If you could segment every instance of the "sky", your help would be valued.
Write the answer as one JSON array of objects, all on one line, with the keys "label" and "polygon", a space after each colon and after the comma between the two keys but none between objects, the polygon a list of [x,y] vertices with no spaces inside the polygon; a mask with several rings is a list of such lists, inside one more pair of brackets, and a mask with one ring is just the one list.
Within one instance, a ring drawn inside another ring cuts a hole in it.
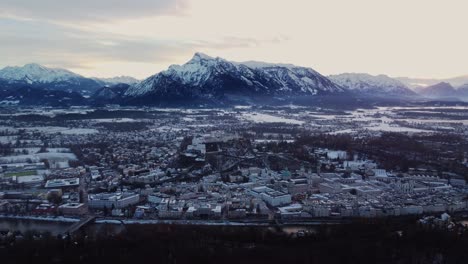
[{"label": "sky", "polygon": [[468,15],[468,1],[463,0],[248,0],[20,0],[0,0],[0,68],[7,66],[18,66],[33,62],[52,67],[66,68],[85,76],[108,77],[126,75],[144,78],[163,70],[172,64],[184,64],[196,51],[234,61],[259,61],[289,63],[313,68],[325,75],[346,72],[361,72],[399,76],[435,78],[446,78],[468,74]]}]

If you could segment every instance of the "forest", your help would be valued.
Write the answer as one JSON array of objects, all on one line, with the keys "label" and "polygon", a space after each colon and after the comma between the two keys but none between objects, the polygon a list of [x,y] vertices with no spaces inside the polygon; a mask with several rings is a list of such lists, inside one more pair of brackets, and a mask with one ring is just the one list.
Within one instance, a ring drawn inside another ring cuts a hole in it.
[{"label": "forest", "polygon": [[104,227],[99,233],[87,234],[85,230],[73,236],[59,237],[44,235],[39,239],[32,234],[25,234],[21,240],[3,239],[0,245],[0,253],[2,263],[166,263],[347,263],[464,263],[468,257],[468,230],[461,226],[451,230],[423,225],[413,219],[405,221],[388,219],[360,220],[348,224],[328,225],[319,225],[311,229],[302,237],[292,233],[288,234],[276,228],[258,227],[159,225],[128,225],[121,234],[110,234]]}]

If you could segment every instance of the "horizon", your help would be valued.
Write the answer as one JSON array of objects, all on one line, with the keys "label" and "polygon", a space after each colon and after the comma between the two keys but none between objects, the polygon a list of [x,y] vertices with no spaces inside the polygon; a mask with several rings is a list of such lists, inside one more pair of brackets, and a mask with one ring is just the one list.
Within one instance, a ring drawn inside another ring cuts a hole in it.
[{"label": "horizon", "polygon": [[237,62],[256,61],[291,64],[311,68],[325,75],[345,73],[367,73],[373,75],[385,74],[389,76],[431,79],[444,79],[467,75],[468,53],[464,51],[468,43],[468,37],[463,32],[468,20],[464,13],[468,6],[465,1],[451,0],[445,2],[416,0],[409,2],[401,0],[382,3],[369,0],[360,0],[351,2],[315,0],[311,1],[299,0],[287,3],[262,0],[249,1],[179,0],[141,0],[130,3],[122,0],[114,1],[106,0],[97,2],[86,0],[80,4],[67,1],[49,0],[40,1],[20,0],[7,0],[0,3],[0,30],[5,39],[0,47],[0,68],[31,63],[36,63],[54,68],[64,68],[84,76],[103,78],[119,76],[129,76],[142,79],[167,69],[171,65],[185,63],[192,53],[199,52]]}]

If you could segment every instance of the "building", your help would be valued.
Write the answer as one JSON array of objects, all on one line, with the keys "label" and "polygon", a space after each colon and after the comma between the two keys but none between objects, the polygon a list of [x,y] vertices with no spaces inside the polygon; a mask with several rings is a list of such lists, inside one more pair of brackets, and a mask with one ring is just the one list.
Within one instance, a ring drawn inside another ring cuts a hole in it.
[{"label": "building", "polygon": [[318,183],[318,187],[321,193],[338,193],[342,191],[341,186],[339,183],[328,182],[324,182],[319,184]]},{"label": "building", "polygon": [[278,208],[280,216],[283,218],[293,218],[300,217],[303,209],[301,205],[299,204],[294,204],[287,206]]},{"label": "building", "polygon": [[300,179],[291,179],[288,184],[288,192],[292,195],[302,194],[306,194],[309,190],[309,186],[308,182],[306,178],[302,178]]},{"label": "building", "polygon": [[207,204],[198,204],[189,207],[186,213],[186,215],[189,219],[191,217],[198,218],[221,218],[222,206],[218,204],[212,205],[214,204],[205,203]]},{"label": "building", "polygon": [[102,193],[98,194],[88,195],[88,202],[89,208],[99,209],[110,208],[114,208],[118,209],[125,208],[132,205],[139,203],[140,198],[139,194],[131,193]]},{"label": "building", "polygon": [[256,187],[251,189],[249,192],[251,195],[257,198],[262,198],[262,194],[265,193],[269,192],[273,192],[274,190],[268,187],[264,186],[259,186],[261,187]]},{"label": "building", "polygon": [[57,209],[58,208],[54,205],[50,204],[39,204],[33,211],[33,212],[39,214],[43,214],[50,215],[55,214],[55,213]]},{"label": "building", "polygon": [[266,202],[268,204],[272,206],[279,206],[286,205],[291,203],[291,195],[278,191],[269,191],[271,192],[262,193],[262,200]]},{"label": "building", "polygon": [[63,214],[64,215],[85,215],[88,211],[88,209],[86,205],[82,203],[67,203],[60,206],[59,207],[59,212]]},{"label": "building", "polygon": [[66,179],[58,179],[48,180],[45,185],[45,188],[70,188],[74,187],[79,186],[80,182],[80,179],[78,178],[68,178]]},{"label": "building", "polygon": [[358,186],[360,187],[356,187],[355,189],[357,193],[357,195],[362,196],[370,196],[377,195],[383,192],[381,191],[383,190],[369,186]]}]

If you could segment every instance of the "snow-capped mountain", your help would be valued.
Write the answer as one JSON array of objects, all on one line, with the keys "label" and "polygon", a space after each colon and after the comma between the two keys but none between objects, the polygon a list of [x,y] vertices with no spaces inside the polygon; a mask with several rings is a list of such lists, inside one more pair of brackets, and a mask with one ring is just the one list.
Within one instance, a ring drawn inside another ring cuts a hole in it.
[{"label": "snow-capped mountain", "polygon": [[9,84],[24,85],[28,85],[34,87],[38,87],[56,90],[81,91],[93,91],[102,86],[94,80],[87,78],[64,69],[54,68],[50,68],[34,63],[30,64],[27,64],[21,67],[6,67],[0,70],[0,79],[6,80]]},{"label": "snow-capped mountain", "polygon": [[190,61],[183,65],[173,65],[167,70],[154,75],[129,88],[125,93],[126,97],[130,99],[163,100],[167,99],[180,100],[197,99],[213,101],[220,101],[236,98],[307,96],[326,94],[343,93],[343,89],[328,79],[312,69],[293,65],[258,63],[249,62],[243,63],[231,62],[218,57],[214,58],[201,53],[196,53]]},{"label": "snow-capped mountain", "polygon": [[429,97],[435,97],[439,98],[444,97],[454,97],[458,96],[458,93],[456,89],[449,83],[445,82],[442,82],[437,84],[423,88],[419,89],[418,92],[420,94]]},{"label": "snow-capped mountain", "polygon": [[380,75],[374,76],[369,74],[363,73],[345,73],[341,74],[328,76],[331,80],[340,86],[351,91],[355,93],[372,96],[384,96],[388,95],[401,96],[411,96],[416,94],[409,89],[406,85],[399,81],[395,79],[391,78],[386,75]]},{"label": "snow-capped mountain", "polygon": [[99,81],[106,85],[110,85],[108,86],[119,84],[121,83],[131,85],[135,84],[139,82],[139,80],[133,77],[129,76],[115,76],[117,77],[107,78],[93,78],[94,80]]}]

